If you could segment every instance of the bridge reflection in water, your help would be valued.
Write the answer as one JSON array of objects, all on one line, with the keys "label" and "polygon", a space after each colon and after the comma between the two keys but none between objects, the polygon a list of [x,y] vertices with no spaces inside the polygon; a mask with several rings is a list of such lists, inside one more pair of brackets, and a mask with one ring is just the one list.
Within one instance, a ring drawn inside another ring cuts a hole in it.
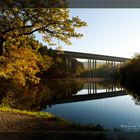
[{"label": "bridge reflection in water", "polygon": [[[87,89],[88,90],[88,94],[94,94],[99,93],[100,89],[103,89],[104,90],[103,94],[105,92],[106,93],[111,92],[115,92],[119,90],[117,86],[113,84],[109,84],[109,83],[106,85],[104,85],[104,88],[97,87],[99,83],[97,82],[89,82],[89,84],[88,82],[86,86],[86,83],[84,89]],[[123,88],[120,88],[120,91],[123,91]]]},{"label": "bridge reflection in water", "polygon": [[83,88],[84,92],[84,94],[78,94],[78,93],[70,97],[58,100],[53,104],[58,104],[67,103],[74,102],[85,101],[89,100],[100,99],[112,97],[121,96],[128,95],[124,92],[126,91],[122,88],[117,88],[117,86],[112,84],[106,84],[108,85],[103,87],[105,88],[99,87],[99,83],[97,82],[87,82],[89,83],[85,83]]}]

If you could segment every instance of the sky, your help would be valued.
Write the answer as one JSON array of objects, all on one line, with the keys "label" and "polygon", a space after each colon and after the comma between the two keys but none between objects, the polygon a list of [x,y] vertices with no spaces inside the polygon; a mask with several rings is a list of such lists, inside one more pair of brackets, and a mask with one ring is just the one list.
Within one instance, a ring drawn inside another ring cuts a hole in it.
[{"label": "sky", "polygon": [[77,31],[85,35],[80,39],[71,39],[72,44],[73,45],[69,46],[60,41],[59,45],[63,46],[63,50],[80,52],[97,54],[114,56],[125,57],[129,58],[135,55],[133,54],[135,53],[139,53],[140,51],[140,9],[99,9],[101,8],[93,9],[84,9],[86,8],[80,9],[76,9],[72,8],[74,9],[70,9],[70,17],[77,16],[82,20],[86,22],[88,26],[80,29]]}]

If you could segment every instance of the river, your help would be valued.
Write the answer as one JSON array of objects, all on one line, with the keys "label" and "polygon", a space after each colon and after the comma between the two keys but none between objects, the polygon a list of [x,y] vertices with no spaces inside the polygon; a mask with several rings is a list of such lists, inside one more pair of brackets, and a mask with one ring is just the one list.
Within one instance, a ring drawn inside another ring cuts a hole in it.
[{"label": "river", "polygon": [[[67,80],[63,79],[61,80],[51,80],[50,85],[50,86],[53,90],[53,87],[56,95],[60,96],[61,91],[64,96],[59,98],[50,105],[43,109],[42,111],[51,113],[64,118],[75,123],[86,124],[99,124],[106,128],[111,129],[117,128],[120,129],[127,131],[132,130],[132,131],[136,131],[140,129],[140,117],[139,119],[140,113],[140,108],[138,100],[135,98],[124,89],[119,85],[111,81],[85,80],[77,79],[79,80],[73,80],[71,79]],[[54,83],[52,88],[52,83]],[[49,84],[48,82],[48,86],[49,88]]]},{"label": "river", "polygon": [[1,84],[1,96],[0,101],[2,105],[21,110],[38,111],[49,112],[70,121],[75,123],[86,124],[100,124],[105,128],[112,129],[116,128],[127,131],[140,131],[140,96],[139,92],[129,91],[121,86],[117,83],[112,80],[96,79],[53,79],[51,80],[47,79],[42,81],[39,85],[35,85],[22,87],[16,86],[10,84],[4,83]]}]

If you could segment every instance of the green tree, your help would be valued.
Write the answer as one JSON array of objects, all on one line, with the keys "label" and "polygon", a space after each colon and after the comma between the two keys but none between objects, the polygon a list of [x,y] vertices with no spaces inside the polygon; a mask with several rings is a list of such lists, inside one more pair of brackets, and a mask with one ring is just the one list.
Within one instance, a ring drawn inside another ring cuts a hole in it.
[{"label": "green tree", "polygon": [[118,73],[119,73],[118,76],[119,74],[119,79],[122,85],[123,85],[130,88],[135,89],[139,89],[140,78],[139,74],[140,76],[140,55],[139,55],[137,56],[136,56],[132,59],[126,62],[125,65],[123,65],[120,69]]}]

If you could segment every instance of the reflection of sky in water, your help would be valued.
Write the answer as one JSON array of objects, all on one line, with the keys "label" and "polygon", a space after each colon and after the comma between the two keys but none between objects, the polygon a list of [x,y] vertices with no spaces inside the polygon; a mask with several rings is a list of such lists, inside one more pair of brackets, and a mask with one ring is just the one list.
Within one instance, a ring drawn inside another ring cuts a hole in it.
[{"label": "reflection of sky in water", "polygon": [[[103,93],[108,92],[112,92],[112,89],[107,89],[107,90],[104,88],[99,88],[101,89],[97,89],[96,93]],[[88,89],[83,89],[79,91],[75,94],[78,95],[83,95],[88,94]],[[114,90],[113,88],[113,91],[117,91],[121,90],[121,88],[117,88],[117,86]],[[91,90],[91,94],[95,93],[94,92],[92,87]],[[75,95],[74,94],[74,96],[75,96]]]},{"label": "reflection of sky in water", "polygon": [[131,124],[136,123],[140,124],[140,106],[135,105],[135,101],[131,99],[133,98],[132,97],[128,95],[123,96],[109,98],[101,99],[86,101],[81,102],[69,103],[55,105],[50,108],[49,107],[45,110],[43,111],[47,111],[71,121],[84,124],[88,124],[91,123],[96,124],[100,124],[108,128],[113,128],[115,127],[120,128],[122,124],[123,125]]},{"label": "reflection of sky in water", "polygon": [[97,89],[97,93],[107,92],[106,91],[106,89]]},{"label": "reflection of sky in water", "polygon": [[79,91],[75,94],[78,95],[83,95],[88,94],[88,90],[87,89],[83,89]]}]

